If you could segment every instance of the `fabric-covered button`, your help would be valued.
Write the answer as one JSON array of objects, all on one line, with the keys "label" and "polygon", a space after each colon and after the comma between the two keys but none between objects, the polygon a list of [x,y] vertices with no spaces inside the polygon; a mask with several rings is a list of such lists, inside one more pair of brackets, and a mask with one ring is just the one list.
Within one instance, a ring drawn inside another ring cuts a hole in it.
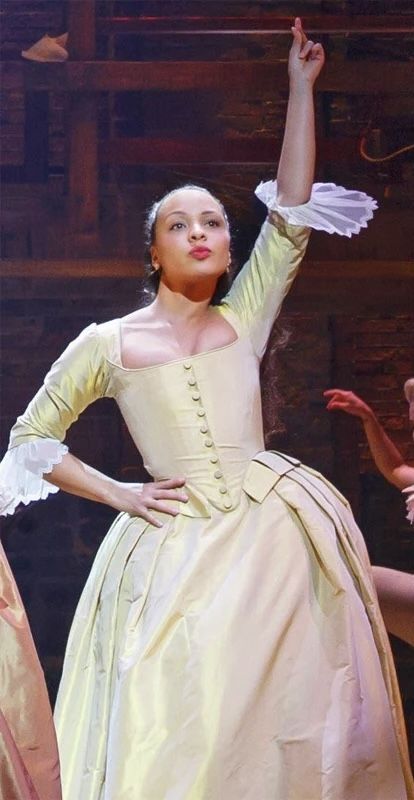
[{"label": "fabric-covered button", "polygon": [[220,470],[216,470],[214,473],[214,477],[217,479],[223,478],[222,477],[223,475],[221,471]]},{"label": "fabric-covered button", "polygon": [[185,370],[190,370],[192,365],[191,364],[190,362],[185,362],[184,361],[183,366]]},{"label": "fabric-covered button", "polygon": [[194,377],[190,377],[188,380],[188,385],[191,386],[195,386],[197,382],[195,378]]},{"label": "fabric-covered button", "polygon": [[222,494],[226,494],[228,490],[227,489],[225,485],[221,485],[219,488],[220,493]]},{"label": "fabric-covered button", "polygon": [[193,400],[196,401],[200,400],[200,393],[198,392],[193,392],[192,397]]},{"label": "fabric-covered button", "polygon": [[200,418],[201,417],[205,416],[206,411],[202,408],[200,408],[199,410],[198,408],[197,414]]},{"label": "fabric-covered button", "polygon": [[218,456],[216,455],[212,455],[210,458],[210,463],[214,464],[218,463]]},{"label": "fabric-covered button", "polygon": [[205,424],[200,427],[200,432],[204,434],[206,434],[208,432],[208,428]]},{"label": "fabric-covered button", "polygon": [[226,499],[223,504],[224,506],[224,508],[228,509],[232,508],[232,504],[230,500],[228,499]]},{"label": "fabric-covered button", "polygon": [[204,442],[204,445],[207,447],[211,447],[213,446],[213,442],[210,438],[206,438]]}]

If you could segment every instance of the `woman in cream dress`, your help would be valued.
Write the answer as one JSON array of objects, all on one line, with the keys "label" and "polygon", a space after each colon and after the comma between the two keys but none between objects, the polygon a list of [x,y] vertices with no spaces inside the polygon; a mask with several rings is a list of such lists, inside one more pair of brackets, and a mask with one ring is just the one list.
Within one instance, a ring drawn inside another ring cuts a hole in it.
[{"label": "woman in cream dress", "polygon": [[[269,205],[269,213],[249,260],[218,307],[210,304],[218,279],[229,265],[229,227],[221,204],[205,190],[192,187],[171,192],[153,209],[151,258],[160,280],[155,302],[123,319],[87,327],[53,366],[40,391],[14,427],[5,463],[10,476],[8,512],[21,500],[59,488],[109,504],[121,512],[100,547],[77,610],[69,640],[56,711],[64,800],[406,800],[413,797],[402,714],[389,645],[378,610],[364,544],[345,499],[322,477],[289,456],[264,451],[258,369],[272,325],[304,254],[310,226],[351,235],[372,216],[373,202],[364,195],[329,185],[311,187],[314,160],[312,85],[323,63],[323,48],[307,41],[296,19],[289,63],[291,90],[278,181],[259,186],[258,195]],[[68,427],[88,404],[101,397],[114,397],[154,482],[143,485],[118,483],[77,460],[61,443]],[[49,467],[36,476],[35,459],[50,459]]]}]

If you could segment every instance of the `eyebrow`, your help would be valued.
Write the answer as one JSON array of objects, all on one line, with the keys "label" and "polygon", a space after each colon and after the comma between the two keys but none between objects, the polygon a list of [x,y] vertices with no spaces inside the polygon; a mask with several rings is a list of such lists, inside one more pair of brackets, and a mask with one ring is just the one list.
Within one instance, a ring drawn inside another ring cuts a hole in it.
[{"label": "eyebrow", "polygon": [[[188,216],[190,215],[186,212],[181,210],[177,210],[177,211],[170,212],[166,215],[165,219],[172,215],[177,215]],[[212,210],[208,210],[201,212],[201,216],[206,216],[212,214],[220,214],[219,210],[217,209],[210,209]]]}]

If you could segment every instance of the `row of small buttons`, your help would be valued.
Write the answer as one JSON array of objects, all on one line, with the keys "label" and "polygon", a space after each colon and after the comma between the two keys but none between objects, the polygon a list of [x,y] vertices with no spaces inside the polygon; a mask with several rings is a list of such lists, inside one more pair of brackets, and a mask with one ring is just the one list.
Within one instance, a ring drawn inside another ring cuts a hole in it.
[{"label": "row of small buttons", "polygon": [[[183,367],[189,374],[187,381],[189,387],[193,390],[191,396],[193,401],[197,403],[201,401],[201,397],[200,393],[197,389],[197,381],[193,371],[191,362],[184,362]],[[209,433],[207,421],[205,419],[200,426],[200,432],[204,437],[204,446],[207,448],[214,448],[214,441],[209,437],[205,435]],[[224,483],[219,486],[219,492],[223,498],[223,506],[227,511],[233,507],[229,497],[223,497],[229,493]],[[206,411],[202,406],[198,406],[196,414],[202,421],[206,416]],[[212,465],[219,464],[219,458],[213,451],[209,460]],[[219,480],[223,478],[223,472],[218,468],[213,472],[215,480]]]}]

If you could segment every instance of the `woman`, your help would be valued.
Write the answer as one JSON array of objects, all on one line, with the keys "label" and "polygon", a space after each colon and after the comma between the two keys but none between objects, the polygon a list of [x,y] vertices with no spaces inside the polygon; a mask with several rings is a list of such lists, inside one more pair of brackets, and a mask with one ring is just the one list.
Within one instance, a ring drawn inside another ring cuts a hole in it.
[{"label": "woman", "polygon": [[[340,389],[332,389],[324,391],[324,395],[328,400],[327,411],[342,411],[361,420],[372,457],[378,469],[387,480],[401,490],[408,493],[407,505],[408,519],[414,522],[414,497],[413,493],[414,475],[414,466],[405,462],[401,454],[389,437],[370,406],[360,397],[353,392]],[[383,617],[388,631],[414,646],[414,575],[409,573],[378,566],[373,566],[373,575]],[[410,408],[409,417],[411,426],[414,422],[414,377],[405,382],[404,393]]]},{"label": "woman", "polygon": [[[152,264],[160,279],[156,301],[122,319],[88,327],[53,366],[42,389],[12,430],[12,449],[33,448],[52,461],[45,477],[56,487],[107,503],[121,512],[99,550],[72,626],[56,713],[65,800],[274,800],[405,799],[412,794],[398,691],[383,626],[375,602],[364,545],[344,499],[320,477],[291,458],[264,452],[258,371],[271,327],[304,253],[310,230],[296,223],[313,221],[316,228],[349,233],[371,218],[374,204],[362,195],[320,186],[311,191],[314,162],[313,84],[323,64],[323,48],[307,41],[297,18],[289,63],[291,89],[276,192],[275,183],[259,187],[259,197],[268,198],[271,210],[249,260],[220,305],[210,305],[219,279],[228,269],[230,234],[222,205],[207,191],[192,186],[170,193],[151,211]],[[114,396],[154,481],[143,486],[113,481],[78,461],[61,444],[66,428],[88,403],[102,396]]]}]

